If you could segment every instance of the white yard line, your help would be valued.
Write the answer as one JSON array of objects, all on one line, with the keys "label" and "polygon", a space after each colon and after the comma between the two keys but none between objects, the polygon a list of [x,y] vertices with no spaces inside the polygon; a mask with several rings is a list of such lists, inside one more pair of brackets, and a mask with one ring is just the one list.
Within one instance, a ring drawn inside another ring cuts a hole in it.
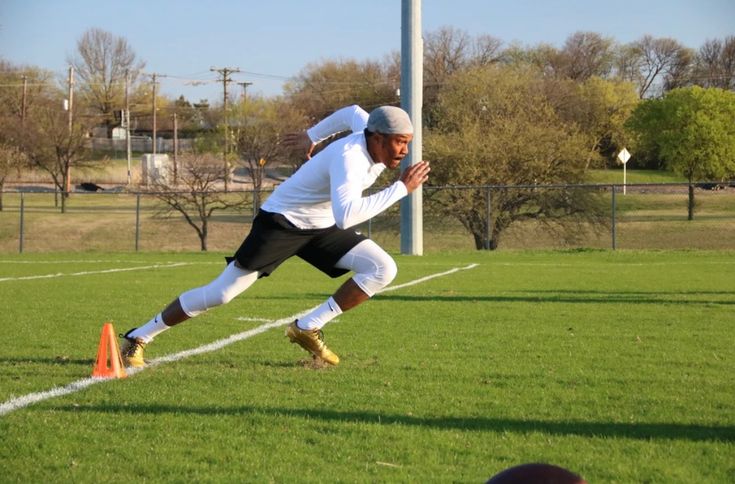
[{"label": "white yard line", "polygon": [[[317,307],[316,305],[299,313],[261,325],[257,327],[199,347],[164,356],[149,361],[145,368],[126,368],[127,374],[131,376],[149,368],[162,364],[178,361],[189,357],[219,350],[236,342],[244,340],[289,323]],[[0,416],[39,402],[49,399],[66,395],[80,391],[92,385],[110,381],[115,379],[99,378],[83,378],[62,387],[57,387],[47,391],[33,393],[10,399],[0,405]],[[382,292],[389,292],[422,283],[432,279],[449,275],[462,271],[475,268],[479,264],[471,264],[464,267],[458,267],[439,273],[432,274],[409,282],[386,288]]]},{"label": "white yard line", "polygon": [[59,273],[40,275],[0,278],[0,282],[11,281],[16,281],[53,278],[71,276],[81,276],[88,275],[112,273],[134,271],[151,269],[176,267],[190,265],[190,263],[173,263],[169,264],[161,264],[123,268],[92,271],[87,271],[71,273]]}]

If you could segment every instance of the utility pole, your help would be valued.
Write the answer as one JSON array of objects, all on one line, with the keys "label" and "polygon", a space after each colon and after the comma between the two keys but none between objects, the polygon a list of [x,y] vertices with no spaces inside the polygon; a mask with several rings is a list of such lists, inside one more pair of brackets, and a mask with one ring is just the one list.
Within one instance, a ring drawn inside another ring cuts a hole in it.
[{"label": "utility pole", "polygon": [[152,129],[153,145],[152,147],[153,163],[155,163],[156,156],[157,134],[157,113],[156,115],[157,108],[156,104],[157,74],[153,72],[152,77]]},{"label": "utility pole", "polygon": [[20,119],[21,117],[21,125],[23,125],[25,121],[26,113],[27,107],[26,109],[27,97],[27,76],[23,74],[22,78],[23,82],[22,94],[21,107]]},{"label": "utility pole", "polygon": [[123,118],[125,124],[126,136],[126,147],[127,169],[127,184],[131,185],[132,181],[131,168],[131,158],[132,156],[130,132],[130,117],[129,94],[129,71],[126,69],[125,80],[125,110]]},{"label": "utility pole", "polygon": [[[71,143],[71,138],[73,134],[73,105],[74,71],[74,66],[69,66],[68,83],[68,130],[70,145]],[[71,179],[70,171],[71,173],[71,166],[66,166],[66,175],[64,183],[64,189],[67,195],[70,191]]]},{"label": "utility pole", "polygon": [[177,114],[175,111],[173,114],[173,185],[177,186],[177,166],[178,144],[178,131]]},{"label": "utility pole", "polygon": [[[421,0],[402,0],[401,25],[401,106],[409,115],[414,128],[414,134],[409,155],[404,158],[401,163],[401,170],[422,161],[422,115],[423,57],[423,46],[421,34]],[[422,187],[419,187],[409,195],[401,200],[400,210],[401,214],[401,234],[400,249],[402,254],[415,255],[423,255],[423,232]]]},{"label": "utility pole", "polygon": [[237,83],[243,88],[242,99],[245,100],[247,99],[247,87],[253,84],[252,82],[239,82],[241,83]]},{"label": "utility pole", "polygon": [[211,67],[210,71],[219,73],[223,84],[223,103],[224,125],[224,145],[223,149],[225,172],[225,183],[224,188],[226,193],[228,190],[230,175],[230,166],[228,157],[229,153],[229,129],[227,84],[233,80],[230,77],[231,74],[240,72],[240,68],[231,68],[229,67],[219,68]]}]

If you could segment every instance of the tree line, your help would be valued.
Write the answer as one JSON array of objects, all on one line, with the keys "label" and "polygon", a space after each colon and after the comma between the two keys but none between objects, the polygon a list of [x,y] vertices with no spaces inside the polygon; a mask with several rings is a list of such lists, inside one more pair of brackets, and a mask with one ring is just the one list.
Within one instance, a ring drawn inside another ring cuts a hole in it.
[{"label": "tree line", "polygon": [[[589,169],[614,166],[617,152],[627,146],[634,154],[631,165],[652,168],[668,167],[691,180],[725,179],[735,174],[735,93],[735,36],[709,40],[695,50],[669,38],[646,36],[625,45],[593,32],[572,33],[560,48],[547,44],[532,46],[508,44],[490,35],[473,36],[450,26],[424,35],[424,155],[433,163],[432,184],[529,185],[584,182]],[[160,131],[170,129],[171,115],[176,114],[179,129],[196,139],[193,160],[219,160],[225,180],[233,164],[248,168],[256,193],[262,189],[266,168],[276,162],[300,166],[301,154],[285,152],[278,141],[284,132],[302,129],[342,106],[356,103],[368,110],[383,104],[400,104],[400,54],[393,51],[380,60],[327,60],[309,64],[285,85],[281,96],[231,99],[227,106],[203,99],[197,102],[155,94],[144,65],[124,38],[93,28],[79,37],[76,53],[67,59],[77,75],[71,116],[60,107],[67,96],[66,85],[41,68],[0,63],[0,190],[8,173],[22,165],[46,171],[61,194],[67,194],[70,167],[99,164],[86,152],[86,138],[93,127],[102,127],[108,132],[120,123],[119,111],[129,104],[134,126],[142,133],[150,130],[154,97],[160,112]],[[593,195],[586,193],[519,191],[497,194],[490,228],[480,202],[457,195],[436,201],[448,214],[459,219],[481,249],[483,233],[492,233],[491,249],[498,246],[503,231],[517,221],[531,218],[562,229],[574,218],[597,223],[602,219]],[[693,188],[690,192],[690,218],[694,211]],[[213,169],[183,171],[211,175]]]}]

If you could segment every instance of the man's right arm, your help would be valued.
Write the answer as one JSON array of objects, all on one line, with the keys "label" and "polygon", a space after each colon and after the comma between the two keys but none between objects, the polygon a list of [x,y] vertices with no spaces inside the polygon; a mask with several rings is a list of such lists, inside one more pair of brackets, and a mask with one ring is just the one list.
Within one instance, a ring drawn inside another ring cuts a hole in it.
[{"label": "man's right arm", "polygon": [[338,133],[349,130],[353,132],[358,132],[364,130],[367,124],[368,113],[357,105],[353,105],[339,109],[312,127],[305,131],[286,133],[281,140],[283,144],[298,153],[306,153],[306,158],[310,159],[315,148],[318,143]]},{"label": "man's right arm", "polygon": [[313,143],[318,143],[338,133],[349,130],[353,132],[358,132],[364,130],[367,125],[368,113],[357,105],[351,105],[340,109],[328,116],[311,128],[307,130],[307,134]]}]

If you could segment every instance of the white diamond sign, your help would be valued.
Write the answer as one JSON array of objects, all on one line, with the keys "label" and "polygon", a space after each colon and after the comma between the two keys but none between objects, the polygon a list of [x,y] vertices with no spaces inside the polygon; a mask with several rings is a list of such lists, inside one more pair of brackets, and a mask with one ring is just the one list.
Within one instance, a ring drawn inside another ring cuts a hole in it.
[{"label": "white diamond sign", "polygon": [[619,153],[617,157],[623,164],[626,164],[628,160],[629,160],[631,155],[630,154],[625,147]]}]

